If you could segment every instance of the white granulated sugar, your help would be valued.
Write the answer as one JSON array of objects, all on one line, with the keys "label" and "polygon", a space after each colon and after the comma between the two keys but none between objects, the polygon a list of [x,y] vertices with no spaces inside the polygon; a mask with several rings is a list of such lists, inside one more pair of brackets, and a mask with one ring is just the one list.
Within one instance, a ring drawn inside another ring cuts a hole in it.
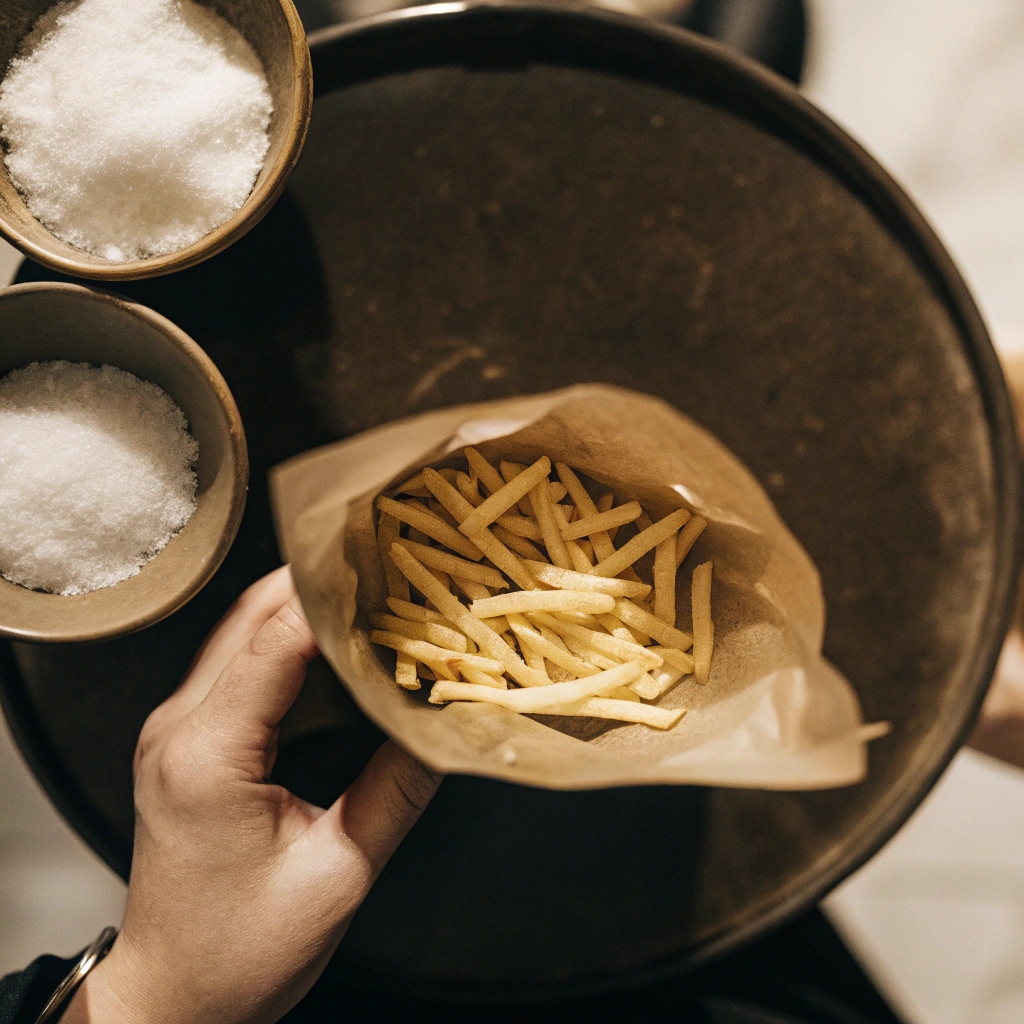
[{"label": "white granulated sugar", "polygon": [[184,414],[162,389],[118,368],[60,361],[31,364],[0,379],[0,575],[12,582],[34,589],[70,596],[109,587],[138,573],[142,565],[161,551],[195,511],[197,443],[188,432]]},{"label": "white granulated sugar", "polygon": [[71,0],[45,14],[11,62],[0,88],[0,132],[9,173],[34,216],[58,238],[111,261],[126,261],[173,253],[193,244],[230,219],[250,195],[268,152],[272,97],[261,62],[244,37],[211,10],[189,0]]}]

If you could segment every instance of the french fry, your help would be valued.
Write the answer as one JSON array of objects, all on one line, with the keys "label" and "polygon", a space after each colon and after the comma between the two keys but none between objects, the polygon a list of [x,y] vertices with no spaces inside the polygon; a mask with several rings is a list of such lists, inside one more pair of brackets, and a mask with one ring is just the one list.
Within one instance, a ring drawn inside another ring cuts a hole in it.
[{"label": "french fry", "polygon": [[[615,497],[613,492],[607,492],[599,498],[596,504],[597,511],[602,513],[610,510],[614,505]],[[614,549],[614,543],[620,528],[616,527],[606,532],[612,549],[606,554],[602,554],[598,557],[604,558],[609,556]]]},{"label": "french fry", "polygon": [[415,604],[410,601],[390,597],[385,600],[394,615],[413,622],[434,623],[450,627],[453,625],[444,616],[437,612]]},{"label": "french fry", "polygon": [[382,560],[388,592],[393,597],[408,601],[410,595],[408,582],[394,564],[389,554],[391,545],[400,538],[400,521],[386,512],[381,512],[379,516],[377,536],[378,549]]},{"label": "french fry", "polygon": [[568,635],[577,639],[595,651],[623,662],[637,660],[646,670],[660,667],[664,660],[651,649],[643,647],[630,641],[623,640],[611,635],[559,620],[556,616],[542,611],[534,611],[533,621],[546,625],[564,637]]},{"label": "french fry", "polygon": [[544,563],[528,561],[525,566],[539,582],[561,589],[608,594],[615,597],[644,597],[651,592],[651,587],[643,583],[636,583],[619,578],[600,577],[565,569]]},{"label": "french fry", "polygon": [[600,669],[579,658],[563,647],[560,647],[541,634],[510,621],[510,626],[519,640],[525,658],[527,649],[535,651],[548,661],[570,672],[577,678],[597,674]]},{"label": "french fry", "polygon": [[371,626],[378,630],[384,630],[406,636],[410,639],[424,641],[451,651],[468,654],[468,639],[465,635],[450,627],[435,623],[424,623],[412,622],[395,616],[382,613],[371,613],[368,617]]},{"label": "french fry", "polygon": [[633,501],[613,508],[606,512],[585,517],[570,524],[562,529],[562,536],[564,540],[573,540],[585,537],[590,537],[594,534],[605,532],[612,528],[621,526],[638,519],[643,510],[638,502]]},{"label": "french fry", "polygon": [[508,589],[508,584],[504,577],[495,569],[463,559],[437,548],[429,547],[405,540],[399,539],[397,543],[411,551],[420,562],[429,567],[437,569],[451,576],[474,581],[495,589]]},{"label": "french fry", "polygon": [[478,484],[466,474],[461,472],[456,475],[455,487],[466,501],[475,508],[484,502],[484,498],[479,492]]},{"label": "french fry", "polygon": [[476,474],[488,495],[492,495],[502,488],[506,482],[501,475],[475,448],[467,447],[464,452],[469,466]]},{"label": "french fry", "polygon": [[467,681],[474,684],[488,686],[498,689],[504,690],[508,689],[508,685],[503,676],[484,673],[470,664],[462,663],[457,668]]},{"label": "french fry", "polygon": [[675,648],[656,646],[651,649],[661,656],[665,662],[679,668],[682,674],[692,674],[694,671],[694,659],[690,655]]},{"label": "french fry", "polygon": [[465,536],[424,508],[396,501],[381,495],[377,500],[377,506],[380,511],[389,513],[397,519],[414,527],[427,536],[448,547],[453,551],[473,561],[479,561],[483,556],[483,552]]},{"label": "french fry", "polygon": [[543,542],[543,535],[535,519],[510,512],[505,512],[495,521],[495,525],[500,525],[510,532],[527,539],[537,542]]},{"label": "french fry", "polygon": [[676,614],[676,535],[674,534],[657,544],[655,554],[653,575],[654,581],[654,616],[671,625],[675,626]]},{"label": "french fry", "polygon": [[633,701],[594,697],[572,705],[566,705],[550,709],[544,713],[572,717],[587,717],[607,719],[640,724],[663,730],[671,728],[686,714],[685,709],[669,710]]},{"label": "french fry", "polygon": [[415,659],[406,654],[399,652],[397,656],[395,679],[397,684],[402,688],[411,691],[421,689],[421,684],[417,675]]},{"label": "french fry", "polygon": [[587,557],[579,543],[572,540],[566,540],[564,542],[575,570],[580,573],[587,573],[592,568],[593,564]]},{"label": "french fry", "polygon": [[[524,589],[539,589],[539,586],[525,567],[510,550],[485,528],[476,533],[476,544],[496,566],[518,585]],[[427,486],[458,521],[464,522],[474,510],[467,500],[460,495],[456,489],[439,475],[428,469],[424,471],[424,478]]]},{"label": "french fry", "polygon": [[458,524],[452,515],[438,502],[431,495],[426,502],[428,510],[440,519],[455,528]]},{"label": "french fry", "polygon": [[647,646],[652,641],[649,636],[627,626],[610,613],[605,613],[597,616],[599,622],[609,634],[624,640],[630,640],[642,646]]},{"label": "french fry", "polygon": [[616,599],[606,594],[571,591],[537,591],[522,591],[494,596],[486,599],[474,601],[469,610],[471,614],[479,618],[486,618],[509,613],[543,611],[550,612],[571,611],[581,611],[594,614],[614,611]]},{"label": "french fry", "polygon": [[677,537],[676,560],[676,565],[680,565],[708,524],[701,516],[693,516],[684,526]]},{"label": "french fry", "polygon": [[690,517],[688,510],[679,509],[639,533],[608,558],[598,563],[592,570],[593,574],[607,577],[616,576],[665,539],[675,534]]},{"label": "french fry", "polygon": [[[509,482],[526,469],[525,465],[518,463],[506,461],[502,460],[499,465],[501,475],[505,482]],[[528,517],[533,517],[534,513],[532,503],[528,494],[518,501],[518,506],[523,516]]]},{"label": "french fry", "polygon": [[409,655],[417,660],[433,665],[438,663],[453,666],[467,665],[493,675],[500,675],[505,670],[500,662],[491,658],[448,650],[426,641],[412,639],[401,634],[381,629],[373,629],[371,633],[371,641]]},{"label": "french fry", "polygon": [[543,456],[531,466],[489,497],[460,524],[459,529],[468,538],[493,522],[503,513],[506,512],[537,484],[542,481],[546,481],[551,465],[547,456]]},{"label": "french fry", "polygon": [[671,647],[684,651],[689,649],[693,642],[692,637],[659,619],[652,614],[640,608],[629,599],[616,599],[613,614],[625,624],[644,632],[664,646]]},{"label": "french fry", "polygon": [[631,682],[644,673],[637,663],[627,663],[610,670],[573,681],[515,690],[502,691],[478,685],[444,681],[437,682],[431,690],[429,702],[435,704],[456,700],[489,702],[523,714],[544,713],[548,708],[575,703],[588,697],[603,695]]},{"label": "french fry", "polygon": [[418,562],[407,550],[396,544],[392,549],[392,556],[397,566],[407,578],[426,598],[434,603],[438,611],[445,616],[458,628],[475,641],[483,653],[502,663],[504,671],[523,686],[532,687],[546,685],[546,678],[528,667],[496,632],[474,616],[452,595],[437,584],[425,566]]},{"label": "french fry", "polygon": [[666,659],[666,663],[661,668],[647,674],[642,680],[652,680],[655,684],[655,691],[648,699],[658,699],[666,693],[685,675],[689,674],[677,666],[669,663]]},{"label": "french fry", "polygon": [[711,592],[713,563],[709,561],[696,567],[692,579],[692,611],[694,635],[693,648],[694,671],[698,683],[704,684],[708,683],[713,645],[714,629],[711,614]]},{"label": "french fry", "polygon": [[556,519],[546,478],[530,491],[530,498],[538,523],[542,532],[544,544],[551,562],[561,568],[573,569],[573,565],[564,541],[561,536],[559,523]]},{"label": "french fry", "polygon": [[544,564],[544,554],[527,539],[510,531],[504,527],[500,520],[491,525],[490,530],[494,537],[524,559],[529,559]]},{"label": "french fry", "polygon": [[454,576],[450,578],[457,590],[472,601],[485,598],[491,596],[491,592],[487,586],[476,581]]},{"label": "french fry", "polygon": [[422,470],[405,481],[392,490],[396,493],[410,494],[410,492],[424,489],[423,474]]}]

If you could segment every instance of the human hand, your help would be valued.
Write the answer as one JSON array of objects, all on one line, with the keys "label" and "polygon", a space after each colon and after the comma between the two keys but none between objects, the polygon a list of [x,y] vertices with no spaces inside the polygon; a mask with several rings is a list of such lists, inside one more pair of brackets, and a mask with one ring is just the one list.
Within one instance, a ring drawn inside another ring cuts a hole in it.
[{"label": "human hand", "polygon": [[305,994],[322,971],[379,872],[435,792],[440,779],[389,741],[382,746],[347,792],[325,812],[267,781],[276,755],[278,725],[296,697],[317,649],[285,566],[247,590],[206,641],[178,692],[151,714],[142,731],[135,758],[136,833],[127,907],[122,931],[107,958],[87,977],[63,1018],[65,1024],[197,1024],[257,1024],[276,1021]]}]

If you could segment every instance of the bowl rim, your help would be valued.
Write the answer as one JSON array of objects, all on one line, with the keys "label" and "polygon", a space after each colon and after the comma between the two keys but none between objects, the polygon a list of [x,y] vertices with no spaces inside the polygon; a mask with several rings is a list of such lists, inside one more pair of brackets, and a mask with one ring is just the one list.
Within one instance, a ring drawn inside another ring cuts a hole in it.
[{"label": "bowl rim", "polygon": [[[546,23],[574,24],[598,45],[609,40],[646,58],[638,77],[672,87],[673,74],[681,78],[689,61],[696,57],[747,98],[751,107],[724,106],[803,152],[851,190],[892,234],[933,286],[956,327],[975,380],[988,429],[992,466],[994,570],[988,589],[986,610],[975,643],[976,656],[965,671],[964,693],[971,696],[953,713],[943,717],[929,745],[918,747],[904,771],[902,791],[809,868],[791,887],[679,951],[612,973],[574,977],[570,982],[526,982],[478,988],[455,980],[389,979],[388,984],[403,995],[456,1001],[517,1002],[551,998],[583,997],[650,984],[695,969],[767,934],[807,910],[875,854],[917,809],[967,738],[983,702],[1012,619],[1024,547],[1021,466],[1014,417],[1004,377],[983,318],[959,270],[931,225],[900,185],[863,146],[787,81],[755,60],[687,29],[606,9],[566,7],[542,0],[445,0],[322,28],[308,36],[312,53],[323,62],[334,45],[381,43],[391,35],[393,61],[374,72],[383,76],[412,67],[397,36],[419,24],[461,24],[466,31],[505,20],[510,34]],[[380,989],[381,977],[343,968],[344,980],[362,988]],[[319,86],[324,93],[340,86],[324,77]],[[374,75],[356,71],[350,80],[359,82]],[[715,91],[704,97],[714,104]],[[592,67],[582,58],[577,66]]]},{"label": "bowl rim", "polygon": [[86,302],[95,302],[115,307],[121,315],[137,318],[158,331],[196,368],[200,377],[214,394],[227,422],[226,436],[234,467],[230,505],[226,521],[216,544],[209,556],[196,566],[186,584],[143,612],[124,614],[102,629],[84,630],[72,627],[52,630],[13,628],[0,624],[0,639],[43,644],[78,644],[95,642],[128,635],[153,625],[177,611],[203,589],[222,564],[235,539],[244,513],[248,489],[249,469],[248,450],[241,416],[234,398],[220,371],[202,348],[187,334],[170,320],[146,306],[106,290],[64,282],[36,282],[9,286],[0,290],[0,306],[9,298],[24,295],[45,295],[62,294]]},{"label": "bowl rim", "polygon": [[[300,157],[308,132],[313,100],[312,63],[304,27],[292,0],[276,0],[288,26],[294,70],[295,98],[285,132],[285,143],[262,183],[257,182],[241,207],[230,219],[188,247],[165,255],[120,263],[111,261],[100,264],[59,254],[27,237],[9,222],[0,203],[0,234],[22,253],[48,268],[82,279],[111,282],[147,279],[177,272],[199,264],[221,252],[244,236],[264,218],[280,196]],[[53,238],[48,229],[40,223],[40,228]]]}]

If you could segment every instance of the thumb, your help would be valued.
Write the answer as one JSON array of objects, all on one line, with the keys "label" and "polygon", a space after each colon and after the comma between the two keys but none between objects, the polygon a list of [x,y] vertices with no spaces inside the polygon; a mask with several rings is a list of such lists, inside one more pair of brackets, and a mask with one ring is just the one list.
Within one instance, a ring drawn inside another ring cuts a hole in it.
[{"label": "thumb", "polygon": [[435,793],[443,777],[431,770],[391,741],[386,741],[376,752],[357,779],[321,819],[316,823],[315,828],[333,830],[335,840],[340,835],[358,847],[369,863],[374,877],[378,874],[399,844],[418,819]]}]

